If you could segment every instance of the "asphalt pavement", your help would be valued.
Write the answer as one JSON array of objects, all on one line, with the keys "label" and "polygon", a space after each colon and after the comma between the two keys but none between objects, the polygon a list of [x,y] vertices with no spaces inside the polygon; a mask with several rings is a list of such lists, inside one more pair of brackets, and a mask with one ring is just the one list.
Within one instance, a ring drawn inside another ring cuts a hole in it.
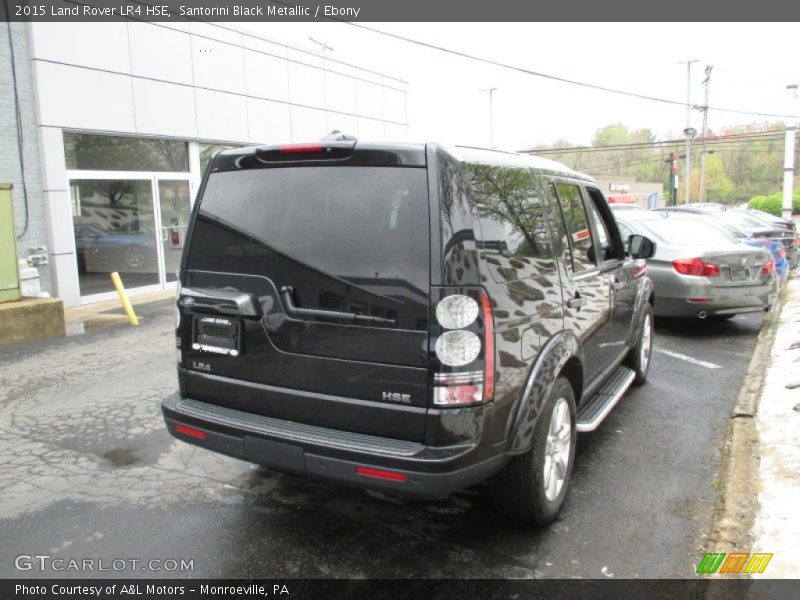
[{"label": "asphalt pavement", "polygon": [[[280,474],[196,448],[169,437],[164,427],[158,403],[176,389],[173,304],[167,300],[139,307],[141,326],[115,325],[71,338],[0,348],[0,577],[394,577],[398,578],[693,577],[711,525],[723,433],[741,385],[763,316],[743,314],[730,321],[657,321],[653,361],[648,383],[630,391],[596,432],[579,435],[574,479],[560,519],[546,529],[527,528],[494,515],[486,483],[433,502],[411,501]],[[90,570],[70,569],[74,561],[93,560]],[[33,555],[47,555],[50,559],[26,560]]]}]

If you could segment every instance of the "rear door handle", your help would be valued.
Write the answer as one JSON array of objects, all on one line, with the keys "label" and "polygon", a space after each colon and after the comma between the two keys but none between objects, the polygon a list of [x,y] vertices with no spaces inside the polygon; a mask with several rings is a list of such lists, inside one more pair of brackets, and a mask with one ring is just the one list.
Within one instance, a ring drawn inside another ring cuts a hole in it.
[{"label": "rear door handle", "polygon": [[626,284],[624,283],[626,282],[612,282],[612,289],[615,290],[620,290],[624,288]]},{"label": "rear door handle", "polygon": [[584,297],[577,296],[567,301],[567,306],[570,308],[579,308],[582,306],[584,306],[586,301]]}]

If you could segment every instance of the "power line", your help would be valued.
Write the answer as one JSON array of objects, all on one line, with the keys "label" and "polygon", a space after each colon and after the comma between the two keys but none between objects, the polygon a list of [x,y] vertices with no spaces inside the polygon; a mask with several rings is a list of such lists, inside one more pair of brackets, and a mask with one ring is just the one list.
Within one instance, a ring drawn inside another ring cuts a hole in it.
[{"label": "power line", "polygon": [[[388,32],[361,24],[329,16],[327,19],[345,24],[408,43],[467,59],[537,77],[586,88],[649,101],[684,107],[699,108],[688,103],[629,91],[571,79],[518,66],[478,56],[400,35]],[[800,118],[800,115],[791,115],[742,110],[720,107],[708,107],[709,110],[746,115],[782,118]],[[292,7],[297,5],[279,0],[268,0],[273,3],[288,7]]]},{"label": "power line", "polygon": [[[661,155],[639,160],[617,163],[619,162],[606,162],[598,164],[592,164],[580,165],[574,164],[570,167],[579,171],[589,171],[594,172],[609,169],[613,169],[622,170],[634,167],[644,167],[664,163],[664,168],[667,168],[666,163],[668,160],[666,155]],[[708,153],[713,154],[722,154],[734,152],[742,148],[719,148]],[[751,148],[747,148],[748,152],[776,152],[775,150]]]},{"label": "power line", "polygon": [[[683,138],[650,142],[635,142],[624,144],[600,146],[565,147],[522,150],[519,152],[527,154],[559,154],[581,152],[603,152],[619,150],[656,148],[685,143]],[[783,139],[783,132],[776,131],[774,132],[756,132],[748,134],[739,134],[714,138],[706,138],[707,145],[725,143],[770,141]]]}]

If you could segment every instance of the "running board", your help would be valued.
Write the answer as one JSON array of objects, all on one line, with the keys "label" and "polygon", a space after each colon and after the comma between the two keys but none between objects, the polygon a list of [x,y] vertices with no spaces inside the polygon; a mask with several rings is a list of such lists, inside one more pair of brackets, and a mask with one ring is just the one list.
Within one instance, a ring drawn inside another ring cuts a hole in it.
[{"label": "running board", "polygon": [[581,407],[577,415],[576,428],[577,432],[587,432],[594,431],[606,417],[618,402],[635,378],[635,372],[628,367],[620,366],[609,379],[592,398]]}]

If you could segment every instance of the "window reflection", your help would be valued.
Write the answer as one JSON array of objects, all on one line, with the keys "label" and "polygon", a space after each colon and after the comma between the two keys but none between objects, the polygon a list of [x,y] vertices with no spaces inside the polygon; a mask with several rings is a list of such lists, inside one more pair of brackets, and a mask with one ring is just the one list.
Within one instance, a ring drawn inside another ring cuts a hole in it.
[{"label": "window reflection", "polygon": [[114,290],[109,276],[110,272],[119,271],[126,286],[132,287],[159,283],[152,191],[150,180],[97,180],[75,179],[70,181],[70,188],[77,259],[81,296]]},{"label": "window reflection", "polygon": [[86,134],[64,132],[64,142],[66,165],[68,169],[81,170],[132,171],[189,172],[189,164],[187,143],[172,140]]},{"label": "window reflection", "polygon": [[532,170],[525,168],[512,168],[478,164],[472,164],[469,168],[478,218],[476,246],[486,259],[493,277],[498,282],[529,278],[554,271],[555,267],[538,177]]}]

